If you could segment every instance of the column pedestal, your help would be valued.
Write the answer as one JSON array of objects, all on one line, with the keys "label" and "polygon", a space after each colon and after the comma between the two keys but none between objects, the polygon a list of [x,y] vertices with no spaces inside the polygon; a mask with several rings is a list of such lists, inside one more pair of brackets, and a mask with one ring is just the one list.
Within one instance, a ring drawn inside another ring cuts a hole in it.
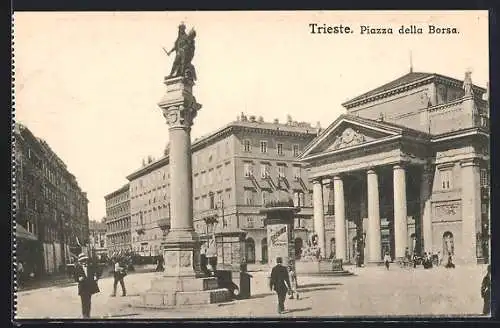
[{"label": "column pedestal", "polygon": [[203,277],[200,268],[200,245],[198,236],[193,227],[193,214],[191,146],[190,130],[197,112],[201,107],[192,94],[193,81],[182,77],[164,80],[168,90],[158,105],[162,110],[169,126],[170,152],[169,151],[170,187],[174,192],[170,192],[171,216],[170,223],[171,229],[163,246],[164,265],[165,269],[162,276],[152,280],[150,289],[141,295],[141,302],[138,306],[151,307],[170,307],[199,304],[208,304],[229,300],[230,292],[224,288],[220,288],[216,277]]}]

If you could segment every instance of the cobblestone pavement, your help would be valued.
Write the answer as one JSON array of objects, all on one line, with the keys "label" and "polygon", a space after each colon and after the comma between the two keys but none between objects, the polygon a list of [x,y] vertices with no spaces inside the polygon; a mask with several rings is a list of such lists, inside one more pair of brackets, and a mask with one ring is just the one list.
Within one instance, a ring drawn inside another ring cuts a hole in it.
[{"label": "cobblestone pavement", "polygon": [[[182,318],[208,318],[291,317],[327,316],[331,317],[360,316],[396,316],[400,315],[421,316],[455,316],[459,315],[478,316],[482,309],[482,300],[480,296],[480,285],[486,269],[483,265],[458,267],[454,269],[435,268],[430,270],[418,269],[402,269],[393,266],[388,272],[384,267],[348,268],[357,275],[349,277],[299,277],[299,291],[302,299],[286,301],[287,312],[278,316],[276,312],[276,297],[269,290],[265,271],[253,273],[251,299],[211,305],[174,309],[162,309],[155,310],[139,308],[131,305],[139,300],[138,293],[149,288],[150,280],[158,273],[145,273],[125,277],[129,296],[123,297],[109,297],[112,290],[112,279],[107,277],[99,281],[101,292],[93,297],[92,306],[92,317],[113,319]],[[40,318],[79,318],[81,314],[76,284],[68,287],[56,287],[27,291],[18,293],[17,310],[17,319]]]}]

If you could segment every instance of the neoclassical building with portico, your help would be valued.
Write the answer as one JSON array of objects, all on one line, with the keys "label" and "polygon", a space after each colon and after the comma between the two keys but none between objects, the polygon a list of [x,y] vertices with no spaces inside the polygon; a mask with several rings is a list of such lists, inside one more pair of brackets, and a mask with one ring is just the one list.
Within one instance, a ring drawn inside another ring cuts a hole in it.
[{"label": "neoclassical building with portico", "polygon": [[340,259],[353,262],[357,253],[364,263],[379,263],[387,251],[395,260],[403,258],[407,252],[421,255],[425,252],[439,254],[446,260],[450,254],[455,263],[473,263],[489,261],[489,106],[487,89],[473,85],[470,72],[466,73],[463,81],[433,73],[411,72],[344,103],[347,113],[340,116],[305,148],[300,158],[307,165],[308,177],[313,181],[313,225],[323,257]]}]

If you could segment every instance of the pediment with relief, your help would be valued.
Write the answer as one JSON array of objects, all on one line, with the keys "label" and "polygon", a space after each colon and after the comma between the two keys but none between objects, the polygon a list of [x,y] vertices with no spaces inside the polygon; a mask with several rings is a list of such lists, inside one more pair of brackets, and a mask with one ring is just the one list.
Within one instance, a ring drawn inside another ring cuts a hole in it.
[{"label": "pediment with relief", "polygon": [[372,137],[362,133],[350,127],[348,127],[343,130],[343,132],[335,138],[333,143],[326,150],[335,150],[344,148],[361,144],[376,139]]},{"label": "pediment with relief", "polygon": [[344,149],[375,141],[381,139],[392,136],[398,133],[393,130],[386,130],[382,127],[372,127],[366,124],[357,124],[357,122],[343,120],[337,123],[330,131],[325,131],[326,135],[320,136],[315,145],[313,143],[310,149],[306,152],[305,156]]}]

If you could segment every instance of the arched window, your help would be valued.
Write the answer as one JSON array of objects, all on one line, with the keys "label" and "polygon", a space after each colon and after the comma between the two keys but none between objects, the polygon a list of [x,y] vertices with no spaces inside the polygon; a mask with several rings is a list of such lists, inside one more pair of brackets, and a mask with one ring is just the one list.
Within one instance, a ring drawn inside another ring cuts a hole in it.
[{"label": "arched window", "polygon": [[246,249],[246,262],[249,263],[255,263],[255,243],[253,239],[251,238],[247,238],[245,243]]}]

